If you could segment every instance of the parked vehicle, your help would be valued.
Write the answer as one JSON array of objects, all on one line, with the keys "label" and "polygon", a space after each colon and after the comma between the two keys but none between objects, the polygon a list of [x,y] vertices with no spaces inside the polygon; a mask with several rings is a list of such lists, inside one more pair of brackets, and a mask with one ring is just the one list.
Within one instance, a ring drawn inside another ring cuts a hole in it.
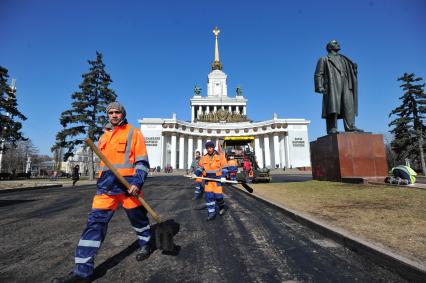
[{"label": "parked vehicle", "polygon": [[254,149],[254,136],[238,136],[232,137],[226,137],[221,141],[223,150],[224,150],[227,157],[231,155],[237,160],[239,169],[238,171],[237,178],[241,178],[253,182],[270,182],[271,180],[270,170],[267,168],[260,168],[258,165]]}]

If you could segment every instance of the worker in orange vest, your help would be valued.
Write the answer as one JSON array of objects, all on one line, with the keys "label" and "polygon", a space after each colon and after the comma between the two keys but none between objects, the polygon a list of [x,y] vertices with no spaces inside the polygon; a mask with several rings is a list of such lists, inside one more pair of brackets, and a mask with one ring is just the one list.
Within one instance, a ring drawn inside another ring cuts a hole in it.
[{"label": "worker in orange vest", "polygon": [[107,226],[119,204],[122,205],[137,235],[140,248],[135,258],[139,261],[148,258],[151,252],[150,244],[151,232],[146,210],[136,196],[142,194],[141,189],[147,176],[149,165],[146,147],[143,135],[138,129],[127,123],[125,109],[118,101],[109,104],[106,110],[109,120],[104,133],[99,140],[98,145],[99,149],[131,185],[129,192],[101,160],[99,174],[100,178],[97,183],[97,191],[92,204],[92,210],[88,217],[87,225],[76,248],[75,259],[75,266],[73,272],[64,277],[54,279],[53,282],[90,282],[94,267],[94,259],[106,235]]},{"label": "worker in orange vest", "polygon": [[215,145],[212,141],[208,141],[205,145],[207,152],[204,156],[200,159],[199,166],[196,170],[195,175],[200,177],[201,176],[217,179],[217,181],[206,181],[204,191],[205,189],[205,197],[208,214],[207,221],[213,220],[216,216],[217,212],[221,215],[225,212],[226,208],[224,200],[222,182],[226,180],[226,177],[228,173],[227,167],[228,167],[224,154],[218,153],[215,149]]},{"label": "worker in orange vest", "polygon": [[238,162],[234,157],[233,155],[229,155],[228,158],[228,168],[230,180],[236,181],[237,177],[238,167]]}]

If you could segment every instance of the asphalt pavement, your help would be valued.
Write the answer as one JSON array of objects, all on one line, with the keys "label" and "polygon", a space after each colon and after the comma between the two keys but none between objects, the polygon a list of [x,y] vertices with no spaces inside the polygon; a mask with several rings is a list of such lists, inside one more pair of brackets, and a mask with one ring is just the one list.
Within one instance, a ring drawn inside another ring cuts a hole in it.
[{"label": "asphalt pavement", "polygon": [[[276,209],[249,197],[231,187],[225,188],[225,199],[229,209],[224,216],[218,216],[214,221],[206,222],[207,211],[203,207],[203,201],[193,201],[193,182],[181,176],[149,178],[145,186],[145,198],[164,220],[173,220],[180,224],[180,228],[174,239],[177,248],[175,253],[165,254],[157,250],[144,262],[134,260],[137,248],[136,236],[122,209],[118,210],[110,223],[107,236],[96,259],[95,282],[406,282],[402,278],[339,244],[292,220]],[[75,247],[85,226],[96,186],[69,187],[7,193],[0,195],[0,235],[2,240],[0,258],[0,282],[49,282],[53,277],[66,274],[72,269]]]},{"label": "asphalt pavement", "polygon": [[308,174],[274,174],[272,175],[271,176],[271,183],[275,183],[292,182],[302,182],[312,180],[312,175]]}]

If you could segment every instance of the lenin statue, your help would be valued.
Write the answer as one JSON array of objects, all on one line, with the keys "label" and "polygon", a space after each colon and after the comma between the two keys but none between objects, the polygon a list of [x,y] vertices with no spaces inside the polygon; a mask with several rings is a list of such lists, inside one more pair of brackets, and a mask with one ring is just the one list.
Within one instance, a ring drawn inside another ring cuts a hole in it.
[{"label": "lenin statue", "polygon": [[317,64],[314,77],[315,87],[315,92],[323,94],[322,118],[326,119],[327,134],[333,134],[338,133],[337,128],[337,119],[344,119],[344,127],[346,132],[364,132],[355,126],[355,117],[358,111],[357,70],[357,65],[344,55],[338,54],[341,45],[335,40],[331,40],[326,47],[328,55],[320,58]]}]

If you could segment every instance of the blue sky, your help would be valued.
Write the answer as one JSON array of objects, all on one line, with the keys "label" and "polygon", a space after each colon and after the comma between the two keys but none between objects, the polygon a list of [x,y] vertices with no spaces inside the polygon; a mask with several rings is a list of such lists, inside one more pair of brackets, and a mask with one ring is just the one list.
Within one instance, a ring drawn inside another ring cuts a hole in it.
[{"label": "blue sky", "polygon": [[169,117],[176,111],[178,119],[190,120],[189,100],[192,96],[194,84],[199,84],[205,96],[207,77],[214,54],[214,37],[211,30],[216,26],[220,27],[219,46],[223,70],[228,76],[228,95],[235,95],[235,88],[240,84],[248,101],[248,116],[255,121],[271,119],[274,111],[281,118],[305,118],[311,121],[309,136],[311,141],[325,134],[325,121],[321,119],[321,95],[314,93],[313,75],[318,58],[326,54],[325,44],[332,39],[338,39],[342,48],[341,52],[357,63],[359,72],[359,113],[356,126],[368,131],[387,134],[388,113],[398,105],[401,92],[396,78],[407,71],[426,78],[426,0],[336,1],[141,1],[26,1],[0,0],[2,34],[0,45],[0,64],[8,69],[10,77],[16,78],[20,110],[29,118],[24,123],[23,131],[44,154],[49,154],[56,132],[60,130],[59,117],[61,112],[70,108],[71,95],[82,81],[81,74],[87,72],[89,67],[87,60],[94,60],[96,50],[103,53],[107,71],[114,81],[111,87],[116,91],[119,100],[126,106],[129,122],[137,126],[137,119],[145,117]]}]

